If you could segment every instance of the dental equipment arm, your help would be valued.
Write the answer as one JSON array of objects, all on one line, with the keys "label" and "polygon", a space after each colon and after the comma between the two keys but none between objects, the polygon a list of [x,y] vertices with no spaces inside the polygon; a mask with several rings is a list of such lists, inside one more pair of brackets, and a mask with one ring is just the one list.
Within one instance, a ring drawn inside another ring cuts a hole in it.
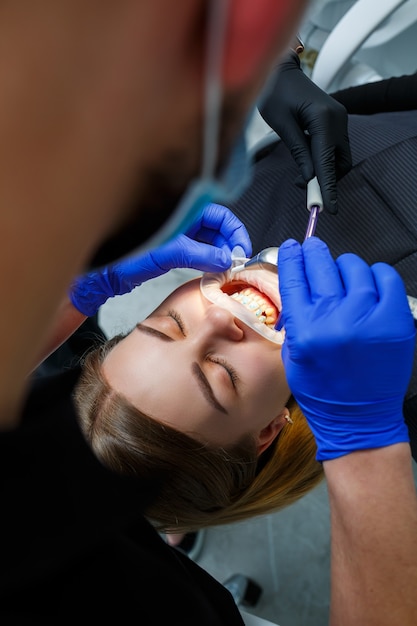
[{"label": "dental equipment arm", "polygon": [[128,293],[145,281],[163,274],[174,268],[191,268],[203,271],[220,272],[231,266],[231,252],[235,246],[241,246],[247,256],[251,254],[251,242],[245,226],[229,209],[221,205],[209,204],[198,219],[185,234],[180,235],[161,247],[140,256],[132,256],[113,265],[77,278],[71,288],[69,296],[75,308],[86,316],[94,315],[108,298]]},{"label": "dental equipment arm", "polygon": [[289,149],[300,170],[305,185],[316,175],[322,190],[325,210],[333,214],[337,214],[337,191],[336,182],[352,168],[350,145],[347,130],[347,113],[344,107],[316,85],[302,71],[298,55],[292,50],[277,67],[271,79],[271,88],[259,110],[265,121],[280,137]]},{"label": "dental equipment arm", "polygon": [[417,504],[408,436],[402,413],[403,400],[411,374],[415,342],[414,324],[401,278],[391,266],[379,263],[370,267],[356,255],[344,254],[334,262],[326,245],[314,236],[301,245],[291,239],[281,245],[279,256],[280,289],[286,334],[282,355],[289,385],[301,407],[316,438],[318,459],[322,460],[328,488],[331,519],[331,589],[330,626],[352,626],[363,623],[369,626],[414,625],[417,612]]}]

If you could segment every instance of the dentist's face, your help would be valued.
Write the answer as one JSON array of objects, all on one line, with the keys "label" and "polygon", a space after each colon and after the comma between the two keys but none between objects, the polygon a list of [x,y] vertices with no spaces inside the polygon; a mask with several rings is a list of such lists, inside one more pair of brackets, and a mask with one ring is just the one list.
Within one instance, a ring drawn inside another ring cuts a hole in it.
[{"label": "dentist's face", "polygon": [[[104,361],[103,370],[109,384],[149,416],[203,441],[225,446],[235,442],[243,435],[250,433],[258,437],[261,452],[268,435],[277,433],[285,423],[284,415],[288,414],[285,407],[290,395],[281,358],[281,346],[268,340],[233,316],[231,312],[208,301],[201,293],[199,277],[183,285],[170,295],[160,306],[113,349]],[[271,424],[275,432],[270,432]]]}]

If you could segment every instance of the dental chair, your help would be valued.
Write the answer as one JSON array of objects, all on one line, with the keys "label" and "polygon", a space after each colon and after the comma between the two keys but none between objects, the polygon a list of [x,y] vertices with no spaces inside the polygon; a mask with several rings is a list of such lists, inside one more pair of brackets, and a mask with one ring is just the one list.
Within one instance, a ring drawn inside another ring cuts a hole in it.
[{"label": "dental chair", "polygon": [[262,618],[260,618],[249,613],[241,610],[241,615],[244,622],[245,626],[280,626],[270,621]]},{"label": "dental chair", "polygon": [[317,85],[327,92],[395,76],[414,73],[417,69],[417,0],[337,0],[326,0],[319,9],[313,9],[300,28],[300,33],[306,48],[302,58],[303,68]]},{"label": "dental chair", "polygon": [[[352,86],[405,74],[411,74],[417,71],[417,0],[317,0],[312,3],[300,28],[300,35],[306,48],[301,57],[302,70],[320,87],[329,93]],[[256,156],[263,148],[276,141],[277,135],[255,110],[247,132],[247,145],[251,156]]]}]

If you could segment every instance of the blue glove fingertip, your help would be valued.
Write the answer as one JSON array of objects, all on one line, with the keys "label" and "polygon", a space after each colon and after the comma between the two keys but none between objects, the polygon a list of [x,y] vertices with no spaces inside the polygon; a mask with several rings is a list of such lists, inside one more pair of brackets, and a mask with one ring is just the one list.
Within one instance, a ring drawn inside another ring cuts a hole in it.
[{"label": "blue glove fingertip", "polygon": [[223,270],[230,268],[232,261],[231,253],[222,249],[218,251],[217,259],[220,267]]},{"label": "blue glove fingertip", "polygon": [[75,280],[68,293],[68,296],[73,306],[82,314],[88,317],[95,315],[100,307],[105,301],[107,298],[99,294],[94,291],[95,284],[90,276],[88,274],[85,278],[81,277]]},{"label": "blue glove fingertip", "polygon": [[232,259],[230,251],[218,248],[212,248],[209,252],[200,263],[193,263],[192,265],[195,269],[199,269],[206,272],[223,272],[229,269],[232,263]]},{"label": "blue glove fingertip", "polygon": [[284,252],[286,257],[290,256],[290,254],[296,251],[296,248],[298,252],[299,251],[301,247],[299,242],[294,239],[287,239],[280,245],[278,255],[278,264],[280,259],[284,258]]},{"label": "blue glove fingertip", "polygon": [[312,236],[310,237],[309,237],[304,241],[302,245],[303,249],[320,250],[328,249],[328,247],[326,243],[318,237],[316,236]]},{"label": "blue glove fingertip", "polygon": [[282,311],[279,315],[274,327],[275,330],[280,331],[283,329],[284,325],[284,321]]}]

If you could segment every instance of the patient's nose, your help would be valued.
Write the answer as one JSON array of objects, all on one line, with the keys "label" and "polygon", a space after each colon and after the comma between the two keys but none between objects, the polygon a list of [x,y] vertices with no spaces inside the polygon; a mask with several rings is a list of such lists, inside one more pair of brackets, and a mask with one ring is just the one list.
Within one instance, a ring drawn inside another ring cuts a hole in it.
[{"label": "patient's nose", "polygon": [[239,321],[231,312],[216,305],[210,305],[207,309],[202,328],[202,333],[213,336],[219,336],[234,341],[240,341],[244,336],[244,332]]}]

